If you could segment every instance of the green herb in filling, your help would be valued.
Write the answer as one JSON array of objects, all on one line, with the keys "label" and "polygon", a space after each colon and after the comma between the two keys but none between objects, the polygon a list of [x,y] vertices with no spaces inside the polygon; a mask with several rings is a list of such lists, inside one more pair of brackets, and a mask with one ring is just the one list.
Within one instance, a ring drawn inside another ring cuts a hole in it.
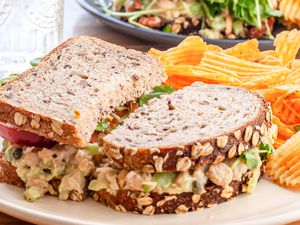
[{"label": "green herb in filling", "polygon": [[158,86],[154,87],[152,92],[148,94],[143,95],[143,96],[138,99],[138,105],[141,106],[148,103],[148,101],[154,98],[158,98],[159,97],[163,94],[170,94],[174,92],[175,91],[173,87],[169,85],[164,86],[162,85],[160,86]]},{"label": "green herb in filling", "polygon": [[232,171],[237,165],[238,165],[241,160],[245,161],[245,163],[248,169],[256,169],[259,164],[260,160],[257,155],[256,155],[254,151],[250,150],[245,152],[236,159],[231,166]]},{"label": "green herb in filling", "polygon": [[102,122],[98,122],[96,129],[96,131],[103,132],[107,129],[109,128],[110,124],[107,120],[103,120]]},{"label": "green herb in filling", "polygon": [[258,151],[262,160],[264,160],[268,157],[267,156],[274,153],[274,149],[273,146],[267,143],[261,142],[258,147],[259,149],[259,151]]}]

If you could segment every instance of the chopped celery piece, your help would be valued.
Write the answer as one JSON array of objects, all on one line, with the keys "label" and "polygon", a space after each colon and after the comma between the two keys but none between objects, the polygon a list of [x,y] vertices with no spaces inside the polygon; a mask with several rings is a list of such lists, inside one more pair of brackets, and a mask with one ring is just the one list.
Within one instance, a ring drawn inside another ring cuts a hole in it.
[{"label": "chopped celery piece", "polygon": [[34,186],[31,187],[24,192],[24,198],[25,200],[33,202],[39,199],[39,197],[40,199],[42,195],[39,188]]},{"label": "chopped celery piece", "polygon": [[154,176],[154,181],[156,181],[160,187],[164,188],[162,189],[167,189],[174,181],[177,175],[176,173],[164,172],[160,173],[156,173]]}]

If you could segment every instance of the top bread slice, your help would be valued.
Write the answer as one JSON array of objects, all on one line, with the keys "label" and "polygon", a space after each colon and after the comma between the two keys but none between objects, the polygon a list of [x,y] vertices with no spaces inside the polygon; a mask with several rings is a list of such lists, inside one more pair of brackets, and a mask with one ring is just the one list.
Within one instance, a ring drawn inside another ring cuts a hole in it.
[{"label": "top bread slice", "polygon": [[148,106],[144,106],[138,109],[121,125],[104,138],[104,150],[108,156],[116,161],[121,166],[128,169],[143,169],[151,171],[183,171],[192,168],[196,165],[200,165],[222,161],[226,158],[232,158],[257,145],[264,136],[268,136],[271,129],[271,113],[269,105],[260,95],[244,89],[220,85],[210,85],[199,82],[176,92],[170,95],[164,95],[159,99],[153,99]]},{"label": "top bread slice", "polygon": [[109,114],[117,107],[129,101],[133,101],[145,93],[151,91],[154,86],[159,85],[167,78],[161,63],[154,57],[134,50],[129,50],[93,37],[79,36],[70,39],[63,43],[43,58],[39,65],[26,71],[17,78],[6,85],[0,90],[0,121],[14,125],[19,129],[29,131],[64,144],[70,144],[77,147],[84,147],[89,141],[96,127],[97,123],[104,116]]}]

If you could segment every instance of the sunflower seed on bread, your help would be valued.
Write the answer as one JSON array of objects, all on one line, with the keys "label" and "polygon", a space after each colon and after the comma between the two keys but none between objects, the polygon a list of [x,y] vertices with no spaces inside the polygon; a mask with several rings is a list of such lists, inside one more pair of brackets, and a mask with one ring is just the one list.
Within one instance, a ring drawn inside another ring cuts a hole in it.
[{"label": "sunflower seed on bread", "polygon": [[166,75],[160,63],[155,57],[133,50],[129,50],[93,37],[79,36],[70,39],[63,43],[43,58],[39,65],[26,71],[17,78],[6,85],[0,90],[0,121],[11,124],[22,130],[26,130],[57,141],[64,144],[71,144],[77,147],[83,147],[88,143],[96,127],[97,123],[102,117],[111,113],[117,107],[127,102],[135,100],[146,92],[150,92],[154,86],[159,85],[166,80]]}]

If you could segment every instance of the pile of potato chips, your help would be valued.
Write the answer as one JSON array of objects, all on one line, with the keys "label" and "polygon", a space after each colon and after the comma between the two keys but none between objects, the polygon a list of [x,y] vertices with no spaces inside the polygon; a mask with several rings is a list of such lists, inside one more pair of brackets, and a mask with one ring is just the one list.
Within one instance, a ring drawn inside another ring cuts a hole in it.
[{"label": "pile of potato chips", "polygon": [[[300,185],[300,135],[296,135],[297,131],[300,131],[300,60],[295,59],[300,46],[300,31],[295,29],[291,31],[284,31],[277,35],[274,42],[275,50],[260,51],[258,45],[258,41],[254,39],[246,41],[228,49],[223,49],[217,46],[207,44],[198,36],[189,36],[176,47],[163,51],[152,49],[148,52],[158,57],[163,64],[168,75],[167,83],[178,89],[191,84],[196,81],[201,81],[206,83],[221,84],[239,86],[253,90],[263,95],[271,104],[273,115],[272,120],[278,127],[278,137],[275,141],[274,147],[279,148],[271,158],[268,163],[269,173],[270,177],[282,184],[289,186],[293,186]],[[281,175],[286,169],[297,169],[291,174],[287,174]],[[299,159],[288,163],[284,160],[295,159]],[[281,169],[280,165],[286,165],[285,169]],[[288,182],[287,180],[295,178],[299,180],[293,180]],[[299,164],[298,168],[293,167]]]},{"label": "pile of potato chips", "polygon": [[284,20],[289,24],[286,25],[291,26],[295,25],[300,26],[300,0],[280,0],[279,3],[279,8],[283,15]]}]

